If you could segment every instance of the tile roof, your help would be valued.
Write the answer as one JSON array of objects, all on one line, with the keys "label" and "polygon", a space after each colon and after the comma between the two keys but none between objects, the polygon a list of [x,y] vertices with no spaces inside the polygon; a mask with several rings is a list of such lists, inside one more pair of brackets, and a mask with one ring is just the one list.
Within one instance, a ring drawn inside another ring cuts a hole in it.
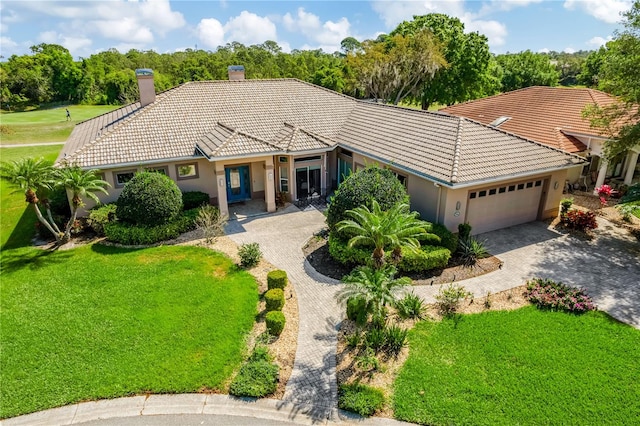
[{"label": "tile roof", "polygon": [[439,113],[421,111],[360,101],[295,79],[197,82],[187,83],[157,95],[154,103],[142,108],[137,104],[132,104],[77,125],[59,157],[86,167],[110,167],[205,156],[212,159],[328,150],[338,144],[447,185],[454,185],[581,164],[579,158],[474,121]]},{"label": "tile roof", "polygon": [[582,118],[582,111],[587,105],[596,104],[600,106],[610,105],[616,101],[611,95],[594,89],[534,86],[443,108],[439,111],[454,115],[466,117],[488,125],[503,115],[511,118],[500,125],[500,129],[573,153],[583,151],[587,147],[576,138],[565,133],[578,133],[596,136],[600,136],[599,132],[591,127],[587,119]]}]

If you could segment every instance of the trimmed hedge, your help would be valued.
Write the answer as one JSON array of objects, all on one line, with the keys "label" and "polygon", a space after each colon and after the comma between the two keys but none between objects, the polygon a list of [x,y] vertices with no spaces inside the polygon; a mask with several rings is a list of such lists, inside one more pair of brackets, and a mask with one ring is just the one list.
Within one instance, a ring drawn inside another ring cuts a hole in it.
[{"label": "trimmed hedge", "polygon": [[148,245],[163,241],[174,239],[181,234],[190,230],[195,229],[194,215],[197,214],[197,209],[184,212],[180,217],[167,224],[149,227],[132,225],[124,222],[111,222],[104,224],[104,234],[111,242],[127,245]]},{"label": "trimmed hedge", "polygon": [[275,336],[279,336],[282,332],[284,328],[286,323],[286,319],[283,313],[279,310],[275,310],[267,313],[265,319],[267,329],[271,335]]},{"label": "trimmed hedge", "polygon": [[404,251],[402,258],[398,266],[398,270],[405,272],[420,272],[433,269],[445,268],[451,256],[451,251],[445,247],[441,247],[425,245],[418,250],[412,252],[410,251]]},{"label": "trimmed hedge", "polygon": [[210,205],[210,198],[209,194],[199,191],[188,191],[182,193],[183,210],[188,210],[201,207],[204,205]]},{"label": "trimmed hedge", "polygon": [[357,383],[351,384],[342,384],[339,388],[339,399],[338,404],[340,409],[350,411],[366,417],[370,416],[383,408],[386,402],[383,391],[380,389]]},{"label": "trimmed hedge", "polygon": [[278,288],[283,289],[285,288],[288,282],[287,275],[285,271],[281,270],[273,270],[268,273],[267,278],[268,289],[270,290],[274,288]]},{"label": "trimmed hedge", "polygon": [[440,237],[441,240],[439,244],[430,244],[444,247],[450,250],[451,253],[453,253],[457,250],[458,244],[458,236],[450,231],[444,226],[440,224],[432,224],[432,228],[430,232]]},{"label": "trimmed hedge", "polygon": [[105,235],[105,231],[104,228],[106,224],[116,221],[116,211],[117,207],[113,202],[108,204],[100,205],[96,206],[90,210],[87,222],[90,227],[99,235]]},{"label": "trimmed hedge", "polygon": [[172,222],[182,212],[182,194],[175,182],[165,175],[154,172],[142,172],[135,175],[125,186],[116,202],[117,208],[117,217],[122,221],[136,225],[155,226]]},{"label": "trimmed hedge", "polygon": [[284,295],[284,291],[278,288],[274,288],[267,291],[264,295],[266,306],[266,311],[278,311],[282,310],[285,302]]},{"label": "trimmed hedge", "polygon": [[337,234],[332,232],[329,236],[328,243],[329,252],[332,258],[341,263],[347,265],[366,265],[371,259],[373,249],[364,248],[360,246],[348,247],[348,242],[339,237]]}]

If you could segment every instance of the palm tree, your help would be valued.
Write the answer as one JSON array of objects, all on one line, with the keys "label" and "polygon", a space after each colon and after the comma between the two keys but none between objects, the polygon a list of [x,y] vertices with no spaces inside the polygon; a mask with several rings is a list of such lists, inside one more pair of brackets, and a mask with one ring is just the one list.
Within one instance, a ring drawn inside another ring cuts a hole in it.
[{"label": "palm tree", "polygon": [[410,212],[409,205],[405,203],[398,203],[388,210],[383,212],[374,198],[371,211],[366,205],[345,212],[353,219],[343,220],[337,224],[337,229],[352,236],[347,244],[351,247],[355,245],[374,246],[372,256],[374,267],[380,268],[384,265],[385,247],[392,247],[393,251],[392,259],[397,262],[401,259],[403,247],[413,250],[420,248],[419,238],[427,234],[428,223],[417,218],[418,212]]},{"label": "palm tree", "polygon": [[108,193],[106,189],[110,184],[100,178],[95,170],[82,170],[79,166],[66,166],[57,172],[58,180],[58,184],[64,187],[71,196],[71,216],[65,228],[64,236],[64,240],[69,240],[72,227],[76,220],[78,209],[85,205],[83,198],[87,197],[98,203],[99,200],[95,193],[98,192]]},{"label": "palm tree", "polygon": [[374,316],[380,318],[384,317],[384,310],[386,305],[394,305],[398,299],[404,287],[411,284],[410,278],[406,277],[395,279],[396,268],[392,265],[386,265],[380,268],[373,268],[369,266],[361,266],[353,270],[352,273],[346,276],[342,280],[345,284],[344,288],[338,292],[337,297],[338,301],[342,303],[351,298],[361,298]]},{"label": "palm tree", "polygon": [[39,200],[36,192],[41,189],[49,189],[53,187],[55,183],[55,172],[52,164],[46,161],[42,158],[38,159],[30,158],[22,158],[22,159],[2,164],[0,167],[0,176],[11,184],[23,190],[25,194],[25,201],[33,206],[38,219],[54,236],[57,242],[61,240],[62,234],[54,223],[49,223],[42,214],[38,205]]}]

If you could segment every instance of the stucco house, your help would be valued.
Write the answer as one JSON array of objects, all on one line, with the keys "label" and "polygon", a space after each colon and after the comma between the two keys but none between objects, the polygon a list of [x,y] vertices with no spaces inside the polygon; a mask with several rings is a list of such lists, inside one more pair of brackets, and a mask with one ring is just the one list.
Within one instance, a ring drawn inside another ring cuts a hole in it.
[{"label": "stucco house", "polygon": [[617,156],[609,161],[603,159],[603,148],[608,138],[596,129],[592,128],[588,120],[582,117],[582,112],[589,104],[604,107],[617,101],[612,95],[593,89],[534,86],[443,108],[441,112],[468,118],[583,157],[589,161],[583,168],[574,168],[567,174],[567,179],[570,184],[591,190],[602,185],[606,181],[614,185],[631,184],[640,181],[640,163],[638,159],[640,151],[640,143],[630,150]]},{"label": "stucco house", "polygon": [[183,191],[199,190],[209,194],[212,203],[228,214],[230,204],[251,199],[263,199],[268,212],[276,211],[276,194],[285,191],[292,200],[324,196],[338,185],[350,171],[375,163],[391,168],[408,189],[413,209],[419,211],[425,220],[441,223],[454,231],[461,222],[470,222],[478,233],[556,215],[568,171],[581,168],[586,162],[578,156],[467,118],[365,102],[296,79],[244,80],[242,67],[232,67],[229,80],[186,83],[157,95],[154,90],[152,70],[136,70],[141,101],[77,124],[57,160],[101,171],[113,187],[100,201],[107,202],[116,200],[123,186],[139,170],[157,170],[174,179]]}]

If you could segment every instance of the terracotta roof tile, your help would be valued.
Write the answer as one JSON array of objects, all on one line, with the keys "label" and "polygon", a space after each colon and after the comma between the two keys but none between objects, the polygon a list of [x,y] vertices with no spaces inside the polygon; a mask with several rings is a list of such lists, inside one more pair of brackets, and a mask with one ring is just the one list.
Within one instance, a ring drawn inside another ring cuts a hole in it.
[{"label": "terracotta roof tile", "polygon": [[572,132],[598,136],[599,132],[590,127],[589,121],[582,117],[582,111],[587,105],[594,104],[605,106],[616,102],[615,98],[601,91],[583,88],[569,88],[534,86],[443,108],[441,111],[453,115],[466,117],[487,125],[502,116],[511,117],[498,128],[569,152],[580,152],[587,147],[577,139],[564,132]]}]

